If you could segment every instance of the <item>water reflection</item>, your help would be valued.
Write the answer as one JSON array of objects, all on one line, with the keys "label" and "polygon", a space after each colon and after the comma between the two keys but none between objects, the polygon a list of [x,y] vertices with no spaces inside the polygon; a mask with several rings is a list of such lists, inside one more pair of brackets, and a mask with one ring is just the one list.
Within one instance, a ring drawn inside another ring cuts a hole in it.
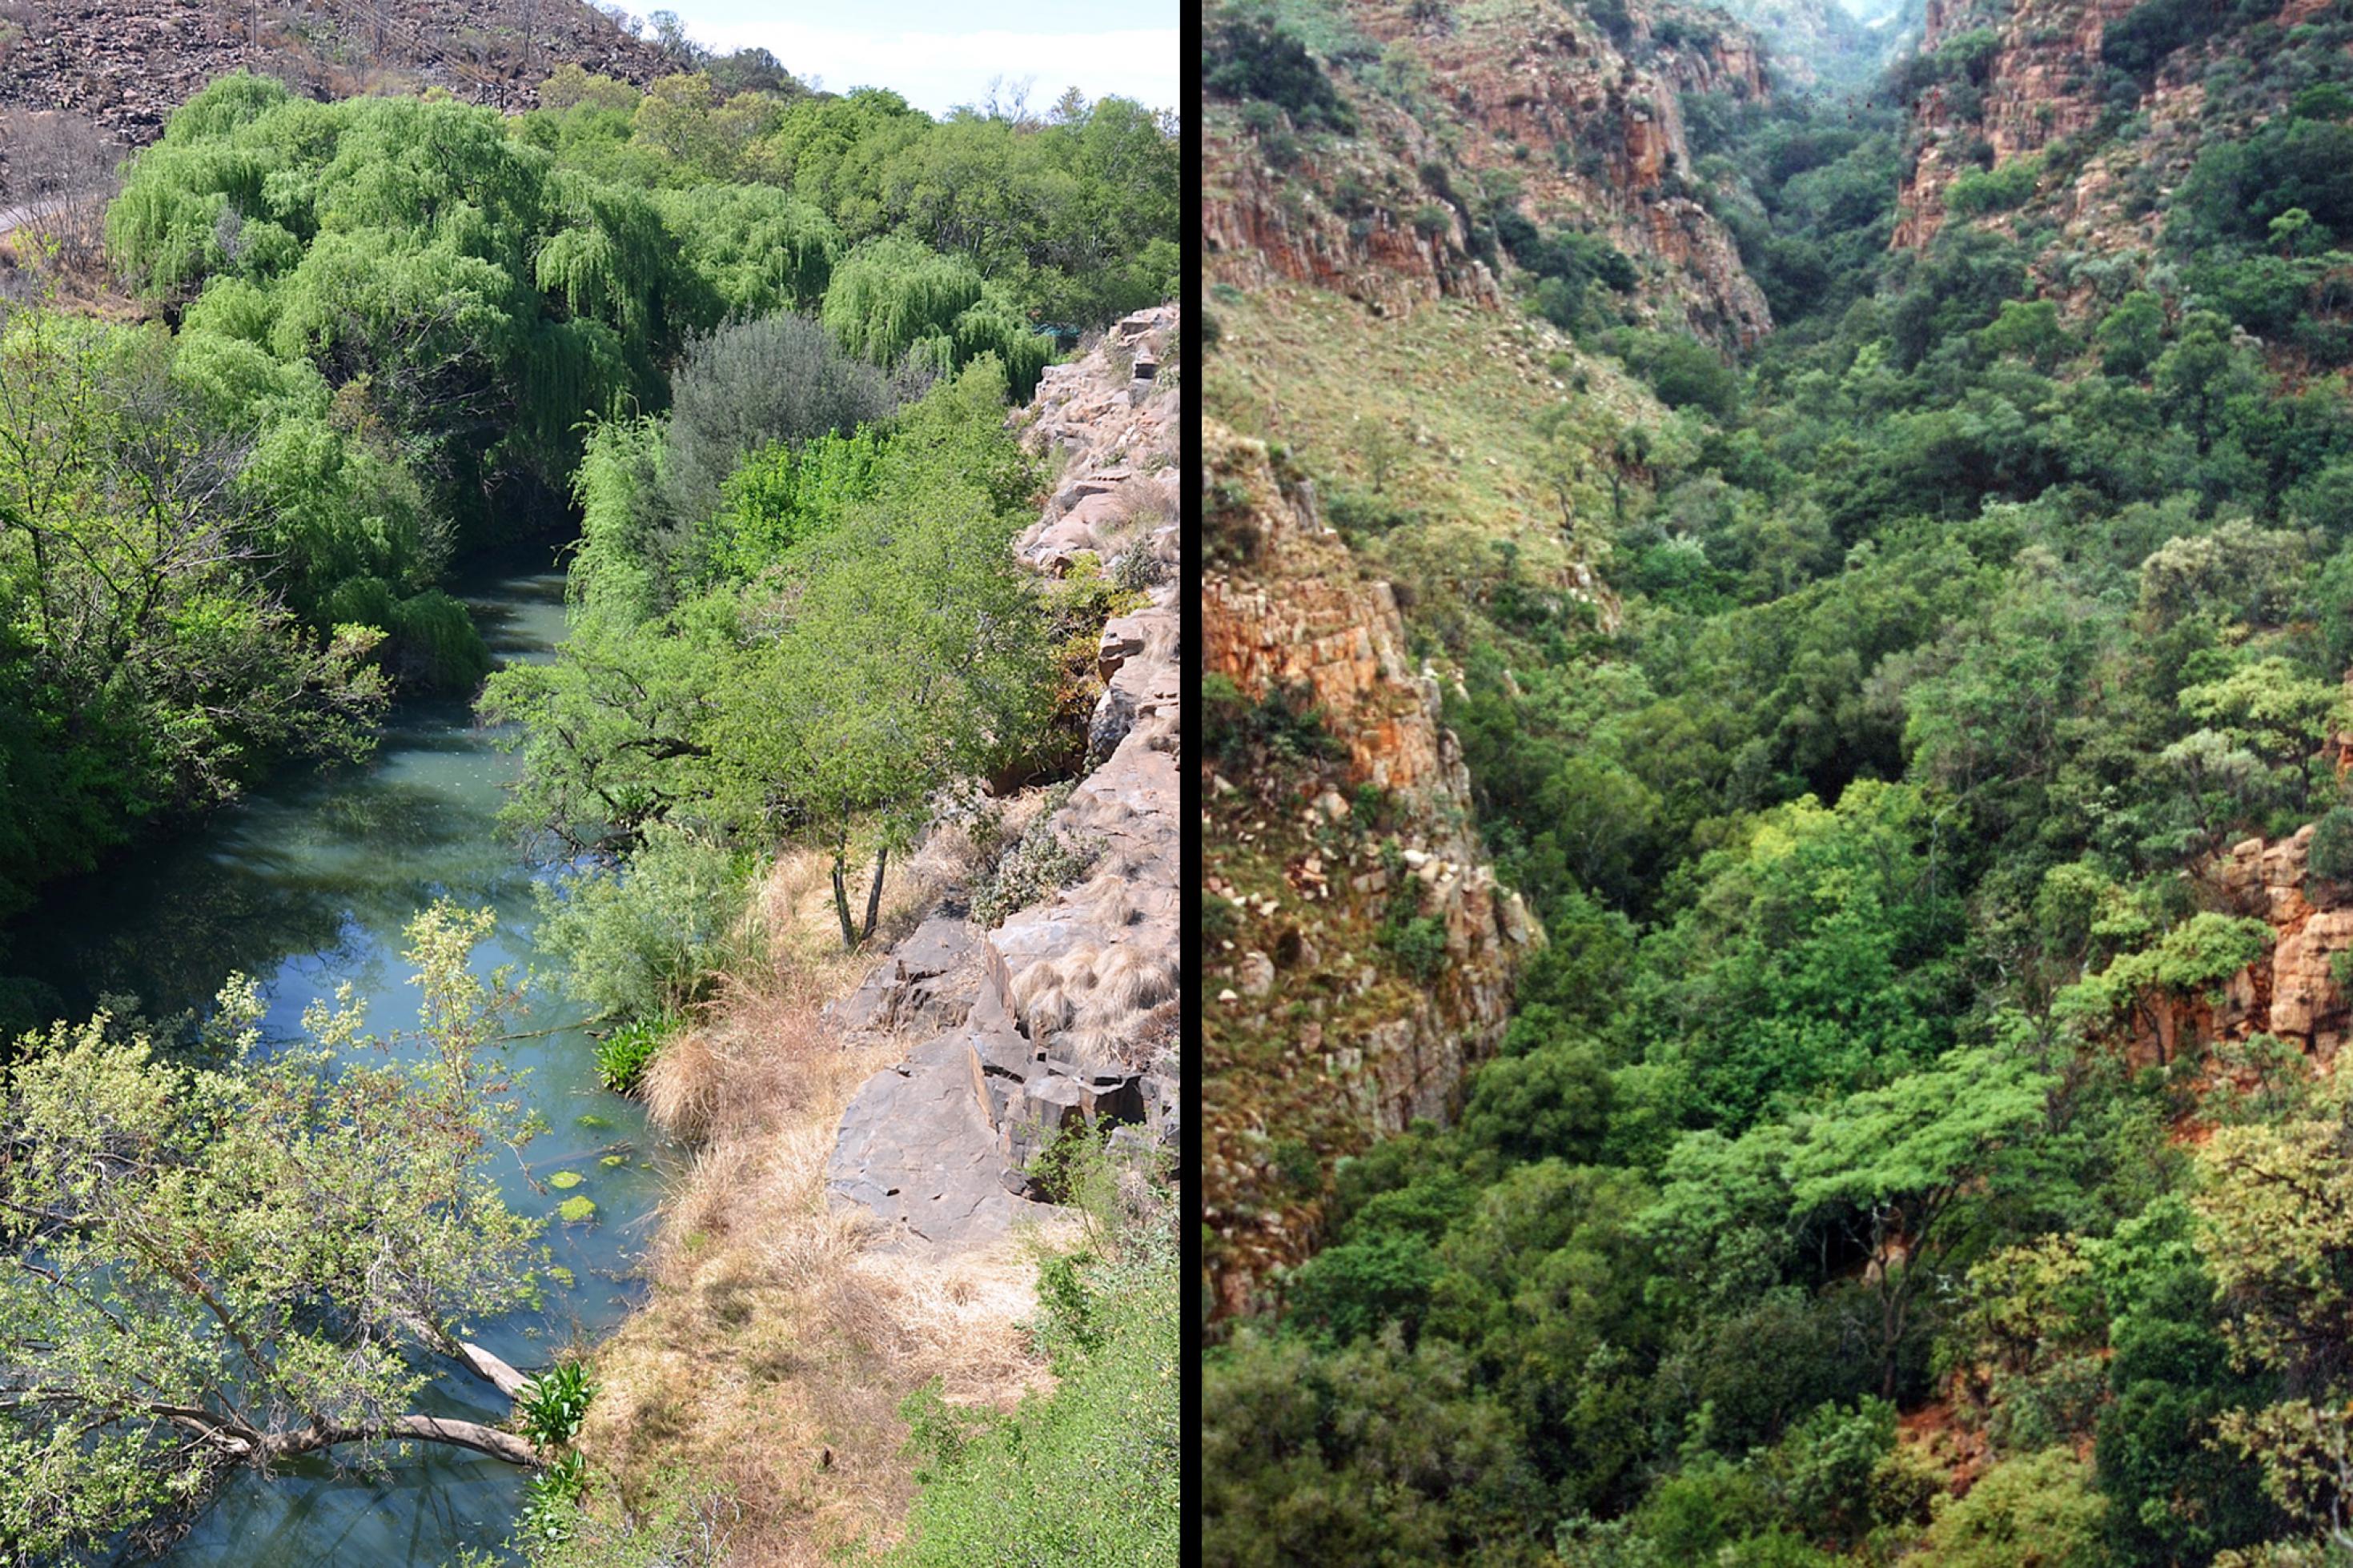
[{"label": "water reflection", "polygon": [[[364,1000],[367,1028],[385,1035],[414,1025],[417,999],[399,953],[405,923],[438,895],[495,908],[501,922],[479,963],[530,964],[533,870],[495,824],[514,764],[459,701],[405,706],[367,764],[273,786],[160,853],[59,888],[12,931],[8,965],[52,986],[79,1012],[104,994],[134,994],[150,1017],[206,1006],[227,973],[241,970],[264,982],[269,1032],[293,1032],[305,1005],[347,981]],[[596,1086],[592,1042],[577,1026],[578,1010],[540,996],[512,1050],[526,1074],[523,1093],[552,1131],[499,1173],[511,1203],[549,1221],[548,1246],[574,1283],[550,1289],[546,1310],[480,1326],[480,1342],[524,1369],[544,1364],[571,1339],[608,1330],[634,1303],[631,1275],[658,1194],[657,1158],[639,1108]],[[523,1479],[497,1460],[427,1449],[368,1474],[315,1461],[271,1479],[240,1473],[170,1556],[186,1568],[306,1568],[322,1563],[439,1568],[464,1548],[497,1549],[511,1526]],[[544,569],[501,577],[469,603],[502,660],[546,658],[563,632],[563,578]],[[427,1409],[494,1422],[505,1413],[486,1386],[455,1374],[435,1384]],[[595,1222],[561,1225],[554,1211],[565,1195],[586,1195],[598,1206]],[[546,1187],[544,1176],[561,1168],[583,1178],[566,1193]]]}]

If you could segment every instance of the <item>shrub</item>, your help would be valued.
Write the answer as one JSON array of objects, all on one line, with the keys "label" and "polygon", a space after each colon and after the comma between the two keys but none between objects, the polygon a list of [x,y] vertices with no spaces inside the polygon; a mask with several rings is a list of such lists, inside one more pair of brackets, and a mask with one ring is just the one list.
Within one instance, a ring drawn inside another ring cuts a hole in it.
[{"label": "shrub", "polygon": [[2044,165],[2042,156],[2020,158],[1992,170],[1965,172],[1947,187],[1944,199],[1948,211],[1971,216],[2015,208],[2032,195]]},{"label": "shrub", "polygon": [[664,507],[676,521],[690,524],[702,521],[720,506],[723,483],[744,458],[778,442],[796,447],[815,437],[851,433],[860,426],[889,416],[894,401],[880,370],[844,352],[826,327],[811,317],[781,313],[755,320],[733,322],[689,340],[676,374],[662,481]]},{"label": "shrub", "polygon": [[1447,931],[1443,921],[1433,917],[1418,917],[1382,931],[1381,944],[1397,959],[1401,968],[1419,985],[1426,985],[1435,979],[1443,965],[1447,948]]},{"label": "shrub", "polygon": [[2100,1530],[2106,1500],[2094,1488],[2091,1466],[2063,1447],[2009,1459],[1989,1471],[1968,1495],[1941,1510],[1927,1536],[1925,1550],[1915,1560],[1925,1568],[2009,1568],[2029,1560],[2050,1568],[2088,1568],[2105,1560]]},{"label": "shrub", "polygon": [[997,862],[976,879],[969,899],[969,920],[982,930],[992,929],[1016,911],[1045,900],[1060,889],[1084,878],[1103,853],[1103,841],[1096,837],[1066,837],[1051,825],[1052,809],[1042,813]]},{"label": "shrub", "polygon": [[2353,880],[2353,808],[2339,805],[2327,812],[2316,825],[2309,847],[2308,868],[2313,877],[2330,881]]},{"label": "shrub", "polygon": [[1204,732],[1210,753],[1225,765],[1241,770],[1269,763],[1336,759],[1343,752],[1339,742],[1325,727],[1321,709],[1314,704],[1312,690],[1304,687],[1272,688],[1254,701],[1227,677],[1211,673],[1203,679]]},{"label": "shrub", "polygon": [[2105,27],[2100,52],[2105,65],[2140,77],[2152,71],[2168,53],[2196,40],[2214,25],[2216,7],[2208,0],[2147,0]]},{"label": "shrub", "polygon": [[598,1386],[588,1376],[586,1363],[566,1360],[528,1382],[516,1402],[516,1430],[542,1448],[555,1448],[569,1444],[576,1435]]},{"label": "shrub", "polygon": [[541,950],[564,962],[564,990],[606,1016],[625,1019],[660,1018],[699,996],[715,972],[752,961],[759,950],[757,930],[739,930],[749,866],[739,854],[667,825],[655,826],[622,867],[592,868],[535,889],[543,915],[535,938]]},{"label": "shrub", "polygon": [[1256,100],[1279,106],[1302,128],[1318,125],[1346,135],[1356,129],[1355,116],[1299,37],[1281,27],[1250,16],[1230,16],[1208,32],[1203,49],[1203,89],[1208,95],[1232,100]]},{"label": "shrub", "polygon": [[679,1021],[670,1016],[636,1020],[617,1027],[597,1044],[596,1058],[598,1078],[607,1090],[627,1095],[636,1089],[645,1069],[666,1041],[677,1031]]}]

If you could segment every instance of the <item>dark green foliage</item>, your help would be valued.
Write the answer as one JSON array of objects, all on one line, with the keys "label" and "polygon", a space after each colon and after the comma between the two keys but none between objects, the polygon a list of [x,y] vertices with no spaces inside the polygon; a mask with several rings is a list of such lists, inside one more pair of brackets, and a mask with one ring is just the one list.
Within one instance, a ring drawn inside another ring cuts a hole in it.
[{"label": "dark green foliage", "polygon": [[2102,37],[2102,60],[2108,66],[2140,77],[2151,73],[2167,55],[2212,32],[2224,15],[2223,7],[2214,0],[2147,0],[2105,27]]},{"label": "dark green foliage", "polygon": [[1969,216],[2010,209],[2020,205],[2033,195],[2044,162],[2039,157],[2021,157],[1992,170],[1968,172],[1957,177],[1946,188],[1943,198],[1948,210]]},{"label": "dark green foliage", "polygon": [[1255,100],[1279,106],[1302,128],[1319,126],[1345,134],[1353,131],[1356,117],[1297,37],[1267,20],[1245,15],[1227,15],[1207,31],[1203,46],[1202,83],[1208,94],[1229,100]]},{"label": "dark green foliage", "polygon": [[1223,676],[1210,675],[1203,679],[1204,740],[1208,751],[1225,765],[1239,770],[1272,763],[1290,763],[1335,758],[1341,754],[1340,743],[1325,726],[1311,692],[1301,689],[1271,688],[1253,700]]},{"label": "dark green foliage", "polygon": [[1514,1163],[1557,1156],[1582,1163],[1598,1154],[1609,1107],[1610,1080],[1598,1052],[1588,1042],[1566,1039],[1497,1060],[1478,1077],[1461,1121],[1462,1136],[1470,1146],[1490,1149]]},{"label": "dark green foliage", "polygon": [[1721,421],[1733,417],[1739,397],[1739,376],[1719,353],[1690,338],[1670,333],[1624,329],[1608,335],[1606,346],[1649,383],[1662,403],[1672,408],[1695,407]]},{"label": "dark green foliage", "polygon": [[2353,807],[2336,805],[2318,820],[2309,848],[2308,867],[2313,877],[2336,881],[2353,879]]},{"label": "dark green foliage", "polygon": [[1330,1343],[1344,1344],[1373,1334],[1390,1324],[1398,1324],[1409,1344],[1418,1330],[1440,1267],[1429,1241],[1412,1232],[1398,1232],[1333,1247],[1315,1255],[1293,1276],[1285,1295],[1291,1322],[1301,1331],[1313,1334]]}]

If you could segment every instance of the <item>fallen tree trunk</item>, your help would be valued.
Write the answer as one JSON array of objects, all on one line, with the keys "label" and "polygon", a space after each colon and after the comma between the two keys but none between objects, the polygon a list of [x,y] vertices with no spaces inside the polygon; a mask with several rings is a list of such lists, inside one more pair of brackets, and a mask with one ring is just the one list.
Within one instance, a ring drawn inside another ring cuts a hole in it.
[{"label": "fallen tree trunk", "polygon": [[472,1370],[491,1383],[510,1400],[518,1398],[529,1380],[509,1363],[480,1346],[470,1342],[460,1342],[456,1348],[456,1355]]},{"label": "fallen tree trunk", "polygon": [[430,1442],[469,1448],[518,1466],[530,1467],[539,1463],[538,1453],[527,1440],[516,1435],[470,1421],[414,1414],[394,1417],[380,1426],[313,1426],[281,1434],[271,1434],[265,1441],[272,1460],[314,1452],[348,1443],[373,1440],[408,1440]]}]

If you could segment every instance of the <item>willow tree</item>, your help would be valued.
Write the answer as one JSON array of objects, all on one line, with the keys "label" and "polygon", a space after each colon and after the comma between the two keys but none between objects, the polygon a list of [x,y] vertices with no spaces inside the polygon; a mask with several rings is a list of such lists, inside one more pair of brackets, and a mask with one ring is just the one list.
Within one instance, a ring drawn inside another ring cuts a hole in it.
[{"label": "willow tree", "polygon": [[468,960],[491,916],[442,905],[412,921],[408,954],[424,994],[420,1033],[396,1052],[361,1037],[348,998],[310,1009],[302,1042],[262,1047],[257,990],[240,979],[225,987],[213,1027],[216,1065],[194,1065],[115,1030],[105,1017],[26,1038],[0,1100],[0,1209],[13,1264],[0,1275],[0,1547],[8,1561],[54,1561],[200,1497],[222,1473],[332,1449],[419,1442],[462,1447],[522,1465],[537,1456],[516,1434],[425,1409],[436,1359],[462,1361],[513,1393],[512,1371],[461,1340],[470,1324],[533,1301],[533,1222],[509,1210],[486,1169],[491,1154],[530,1132],[494,1043],[511,989],[470,972]]},{"label": "willow tree", "polygon": [[942,255],[906,237],[890,234],[860,244],[837,262],[825,299],[822,321],[846,350],[886,367],[910,362],[938,372],[955,371],[988,353],[997,357],[1015,399],[1028,399],[1050,355],[1046,340],[1029,327],[1005,290],[984,281],[978,269],[965,258]]}]

